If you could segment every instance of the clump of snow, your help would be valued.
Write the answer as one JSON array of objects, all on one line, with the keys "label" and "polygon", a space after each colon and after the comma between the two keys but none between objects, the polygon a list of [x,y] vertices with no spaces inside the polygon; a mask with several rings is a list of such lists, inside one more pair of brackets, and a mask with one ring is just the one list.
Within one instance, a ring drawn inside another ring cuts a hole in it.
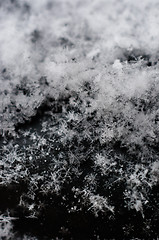
[{"label": "clump of snow", "polygon": [[[0,16],[0,53],[1,57],[0,82],[1,87],[0,102],[1,133],[13,132],[16,124],[24,121],[34,115],[40,104],[50,95],[56,98],[62,90],[64,93],[66,85],[73,84],[75,89],[78,90],[78,83],[86,79],[91,82],[94,77],[98,78],[102,75],[107,76],[104,81],[107,86],[109,101],[118,94],[108,82],[112,82],[119,77],[116,87],[120,86],[119,90],[119,94],[140,95],[142,91],[147,90],[148,78],[153,79],[154,71],[150,71],[146,69],[139,74],[140,66],[131,72],[128,66],[123,66],[119,59],[123,58],[124,50],[132,54],[133,49],[141,49],[155,61],[158,51],[158,37],[159,33],[155,24],[158,24],[158,15],[156,11],[158,5],[157,1],[150,2],[146,1],[141,3],[126,1],[120,3],[115,0],[111,1],[90,1],[80,2],[79,0],[71,1],[37,1],[31,2],[27,0],[17,1],[1,1]],[[41,76],[45,76],[47,82],[40,82]],[[110,63],[113,63],[114,71],[111,71]],[[102,89],[105,89],[104,84],[102,80]],[[115,71],[118,76],[113,76]]]},{"label": "clump of snow", "polygon": [[14,237],[14,235],[12,231],[13,226],[12,225],[11,220],[12,218],[8,216],[9,217],[3,216],[5,215],[0,215],[0,239],[7,239],[5,240],[13,239]]}]

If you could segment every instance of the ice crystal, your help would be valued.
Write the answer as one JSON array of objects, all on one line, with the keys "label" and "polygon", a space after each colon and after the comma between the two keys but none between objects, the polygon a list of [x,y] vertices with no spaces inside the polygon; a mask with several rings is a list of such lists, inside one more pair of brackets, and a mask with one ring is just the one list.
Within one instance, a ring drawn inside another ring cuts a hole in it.
[{"label": "ice crystal", "polygon": [[[103,234],[104,230],[113,238],[119,234],[123,239],[128,237],[135,238],[137,228],[139,236],[143,239],[151,236],[156,239],[159,235],[157,227],[159,219],[158,189],[159,179],[158,145],[159,139],[159,103],[158,99],[159,85],[158,76],[159,70],[158,57],[159,53],[158,46],[159,29],[158,24],[158,1],[121,1],[113,0],[103,1],[55,0],[27,1],[8,0],[0,2],[0,174],[0,211],[2,212],[0,220],[0,239],[35,239],[24,234],[20,237],[14,230],[17,222],[23,219],[34,219],[38,225],[47,226],[50,217],[56,227],[53,237],[71,239],[70,232],[78,239],[77,228],[86,230],[86,225],[91,222],[94,228],[91,233],[90,239]],[[11,209],[12,217],[6,215],[7,208]],[[136,216],[141,226],[136,226]],[[81,239],[86,239],[82,234]],[[149,219],[150,214],[153,220]]]}]

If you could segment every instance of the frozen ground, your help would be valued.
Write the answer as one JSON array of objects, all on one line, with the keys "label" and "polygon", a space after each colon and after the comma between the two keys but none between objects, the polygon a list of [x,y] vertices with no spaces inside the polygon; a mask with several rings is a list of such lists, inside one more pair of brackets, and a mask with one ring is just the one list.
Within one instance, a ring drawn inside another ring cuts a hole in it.
[{"label": "frozen ground", "polygon": [[0,154],[0,239],[61,239],[157,239],[159,232],[158,228],[159,222],[159,151],[158,147],[159,139],[159,46],[159,1],[102,0],[36,0],[32,1],[0,0]]}]

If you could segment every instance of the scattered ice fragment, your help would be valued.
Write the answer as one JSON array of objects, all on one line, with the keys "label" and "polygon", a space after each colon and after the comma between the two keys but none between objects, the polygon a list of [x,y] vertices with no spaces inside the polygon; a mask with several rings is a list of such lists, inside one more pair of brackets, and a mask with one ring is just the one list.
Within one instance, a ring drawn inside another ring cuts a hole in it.
[{"label": "scattered ice fragment", "polygon": [[116,70],[122,70],[122,65],[119,59],[117,59],[114,61],[113,68]]}]

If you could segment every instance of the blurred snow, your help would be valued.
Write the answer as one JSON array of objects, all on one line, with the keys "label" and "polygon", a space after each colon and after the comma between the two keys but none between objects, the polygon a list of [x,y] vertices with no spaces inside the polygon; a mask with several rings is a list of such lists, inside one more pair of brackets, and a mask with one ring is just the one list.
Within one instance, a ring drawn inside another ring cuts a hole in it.
[{"label": "blurred snow", "polygon": [[[37,0],[33,1],[29,0],[8,0],[4,1],[0,0],[0,5],[0,104],[1,134],[4,130],[13,132],[14,126],[18,121],[16,110],[19,107],[25,109],[23,113],[24,119],[34,114],[34,110],[44,99],[48,92],[40,90],[39,79],[42,76],[46,76],[50,84],[57,91],[49,89],[49,94],[57,97],[59,92],[64,89],[69,82],[76,84],[78,80],[74,78],[79,72],[83,75],[82,79],[92,79],[92,75],[84,73],[86,69],[95,68],[95,75],[100,74],[106,64],[108,64],[107,69],[109,69],[109,65],[114,63],[113,67],[122,74],[120,80],[129,78],[129,74],[122,73],[123,66],[117,59],[122,59],[125,51],[130,52],[136,49],[140,49],[142,54],[151,55],[151,60],[156,61],[158,56],[159,22],[158,8],[159,4],[158,0],[151,1],[147,0],[142,1],[118,0],[88,0],[84,1],[78,0]],[[15,89],[22,84],[25,77],[27,87],[31,92],[29,97],[22,93],[15,97]],[[139,77],[142,81],[138,83],[138,77],[133,84],[130,89],[140,88],[139,89],[145,88],[143,81],[147,74],[145,72],[145,77]],[[71,60],[76,58],[76,63]],[[7,108],[11,104],[11,109]]]}]

